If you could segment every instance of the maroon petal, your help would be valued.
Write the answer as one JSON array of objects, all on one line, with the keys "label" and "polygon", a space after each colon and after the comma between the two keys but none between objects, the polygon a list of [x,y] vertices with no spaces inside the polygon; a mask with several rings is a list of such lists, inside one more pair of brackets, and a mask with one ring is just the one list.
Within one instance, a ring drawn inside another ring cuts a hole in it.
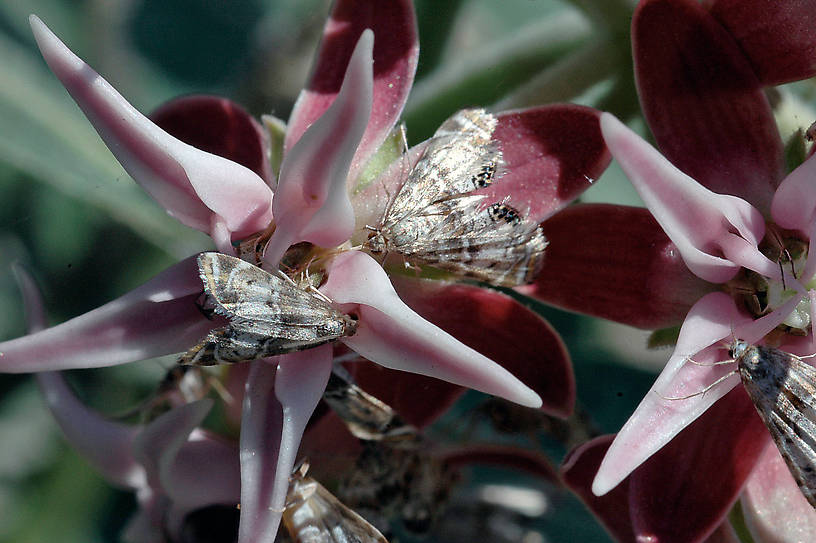
[{"label": "maroon petal", "polygon": [[558,475],[545,455],[536,451],[518,447],[489,444],[475,444],[444,451],[440,455],[447,465],[460,469],[467,466],[477,464],[507,467],[533,475],[554,484],[560,484]]},{"label": "maroon petal", "polygon": [[567,417],[572,411],[575,398],[575,385],[569,355],[559,335],[545,320],[510,297],[495,291],[466,285],[399,277],[393,277],[392,281],[401,298],[422,316],[474,349],[500,364],[541,396],[545,413]]},{"label": "maroon petal", "polygon": [[635,11],[632,30],[633,52],[639,93],[644,114],[663,153],[679,168],[713,191],[742,197],[767,215],[772,195],[783,174],[782,145],[769,105],[756,75],[732,37],[694,0],[644,0]]},{"label": "maroon petal", "polygon": [[816,0],[712,0],[710,12],[732,35],[752,65],[762,84],[773,85],[813,77],[816,73]]},{"label": "maroon petal", "polygon": [[539,222],[556,212],[572,201],[591,185],[609,164],[611,157],[602,137],[599,124],[599,112],[590,108],[574,105],[553,105],[498,114],[499,121],[493,137],[501,146],[506,172],[499,181],[483,192],[489,195],[492,200],[498,201],[509,195],[512,204],[526,211],[531,218]]},{"label": "maroon petal", "polygon": [[363,30],[368,28],[374,31],[374,88],[371,118],[353,162],[349,179],[354,179],[399,118],[413,82],[418,56],[418,38],[413,5],[410,0],[338,0],[324,28],[324,33],[311,79],[299,97],[291,116],[286,135],[285,148],[290,149],[306,130],[331,104],[339,91],[350,56]]},{"label": "maroon petal", "polygon": [[687,269],[674,245],[658,225],[647,209],[603,204],[583,204],[568,208],[543,223],[544,231],[550,243],[546,249],[544,265],[534,284],[516,288],[521,292],[562,308],[608,319],[643,328],[661,328],[679,324],[690,308],[701,296],[714,289],[713,285],[698,278]]},{"label": "maroon petal", "polygon": [[161,105],[150,115],[150,119],[171,135],[203,151],[227,158],[250,169],[269,184],[273,179],[267,155],[268,143],[266,133],[260,124],[243,108],[228,98],[200,94],[177,98]]},{"label": "maroon petal", "polygon": [[433,422],[447,410],[464,392],[464,388],[441,380],[420,375],[386,368],[361,358],[347,366],[358,385],[363,389],[390,406],[410,424],[422,428]]},{"label": "maroon petal", "polygon": [[718,527],[730,509],[767,444],[768,432],[744,390],[739,386],[723,398],[632,474],[629,480],[630,505],[635,532],[641,537],[652,535],[661,543],[702,541]]},{"label": "maroon petal", "polygon": [[612,535],[619,541],[630,542],[635,540],[634,534],[630,519],[629,504],[629,480],[627,479],[608,493],[600,497],[593,494],[591,488],[593,480],[603,458],[615,435],[606,435],[594,439],[572,450],[565,459],[561,467],[561,477],[564,482],[584,503],[595,515]]}]

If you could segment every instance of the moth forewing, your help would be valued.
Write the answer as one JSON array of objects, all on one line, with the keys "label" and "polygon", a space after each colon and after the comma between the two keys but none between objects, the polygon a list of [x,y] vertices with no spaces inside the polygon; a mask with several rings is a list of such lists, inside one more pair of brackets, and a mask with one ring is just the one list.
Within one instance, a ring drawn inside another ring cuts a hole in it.
[{"label": "moth forewing", "polygon": [[499,121],[493,115],[480,109],[460,111],[443,124],[430,141],[387,209],[380,228],[371,235],[365,245],[372,253],[396,253],[412,264],[433,266],[464,277],[470,277],[501,286],[511,286],[530,282],[540,269],[544,249],[547,243],[540,226],[506,202],[488,202],[479,190],[493,183],[502,173],[502,152],[492,135]]},{"label": "moth forewing", "polygon": [[214,304],[215,311],[228,319],[228,326],[212,330],[204,339],[181,357],[180,363],[206,365],[239,362],[277,355],[318,346],[345,336],[353,335],[356,330],[356,321],[333,307],[324,299],[302,289],[282,273],[271,274],[256,266],[225,254],[210,252],[199,255],[198,264],[205,291]]},{"label": "moth forewing", "polygon": [[378,530],[359,515],[345,505],[314,479],[305,475],[305,469],[299,469],[292,475],[282,518],[285,527],[294,543],[389,543]]},{"label": "moth forewing", "polygon": [[772,437],[802,493],[811,505],[816,509],[816,370],[799,357],[771,347],[749,345],[738,340],[732,350],[737,355],[738,369],[744,386]]}]

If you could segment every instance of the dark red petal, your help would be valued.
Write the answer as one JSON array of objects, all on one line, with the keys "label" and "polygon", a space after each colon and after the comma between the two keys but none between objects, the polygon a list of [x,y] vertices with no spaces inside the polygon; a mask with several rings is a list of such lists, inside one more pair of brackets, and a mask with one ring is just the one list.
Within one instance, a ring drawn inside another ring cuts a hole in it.
[{"label": "dark red petal", "polygon": [[816,73],[816,0],[714,0],[709,11],[733,36],[752,65],[762,84],[773,85],[813,77]]},{"label": "dark red petal", "polygon": [[422,428],[432,423],[444,413],[465,392],[464,388],[441,380],[402,371],[388,369],[360,357],[357,362],[353,362],[347,366],[359,386],[366,391],[390,406],[405,420],[412,425]]},{"label": "dark red petal", "polygon": [[447,465],[458,469],[475,464],[489,465],[506,467],[528,473],[554,484],[561,484],[558,475],[544,454],[524,448],[490,444],[473,444],[442,452],[440,455]]},{"label": "dark red petal", "polygon": [[768,432],[743,388],[737,387],[720,400],[633,473],[629,479],[631,514],[636,533],[643,535],[653,535],[662,543],[700,541],[712,533],[721,523],[733,504],[768,442]]},{"label": "dark red petal", "polygon": [[350,177],[354,176],[376,150],[399,118],[412,85],[418,57],[418,38],[413,3],[409,0],[337,0],[326,26],[311,79],[299,97],[287,128],[285,148],[290,149],[308,127],[329,108],[339,91],[350,56],[363,30],[370,29],[374,32],[373,68],[374,84],[371,118],[353,162]]},{"label": "dark red petal", "polygon": [[643,0],[635,11],[632,32],[636,76],[643,111],[662,152],[679,168],[713,191],[742,197],[767,215],[774,190],[782,178],[783,166],[782,144],[768,103],[756,75],[731,35],[694,0]]},{"label": "dark red petal", "polygon": [[495,291],[466,285],[393,276],[392,281],[401,298],[420,315],[469,346],[500,364],[540,395],[543,401],[542,409],[549,414],[566,417],[572,412],[575,398],[575,384],[569,355],[559,335],[545,320],[510,297]]},{"label": "dark red petal", "polygon": [[226,98],[208,95],[192,95],[174,99],[162,105],[151,114],[150,118],[160,127],[178,139],[199,149],[234,161],[252,170],[269,184],[273,177],[267,155],[268,149],[266,133],[259,123],[240,106]]},{"label": "dark red petal", "polygon": [[500,180],[484,191],[494,202],[509,196],[511,205],[524,210],[533,220],[540,222],[571,202],[592,184],[608,165],[611,159],[600,131],[599,112],[587,107],[566,104],[534,108],[498,114],[499,121],[493,137],[501,145],[505,173]]},{"label": "dark red petal", "polygon": [[561,477],[567,487],[577,494],[584,503],[595,515],[612,535],[619,541],[630,542],[635,540],[630,518],[629,507],[629,479],[625,480],[611,491],[603,496],[595,496],[591,490],[591,486],[603,458],[615,435],[606,435],[594,439],[572,450],[565,459],[561,467]]},{"label": "dark red petal", "polygon": [[676,248],[656,222],[647,209],[603,204],[581,204],[566,209],[543,223],[544,231],[550,243],[545,252],[544,266],[534,284],[516,288],[521,292],[562,308],[643,328],[654,329],[680,324],[691,306],[704,294],[714,289],[714,285],[700,279],[688,271]]}]

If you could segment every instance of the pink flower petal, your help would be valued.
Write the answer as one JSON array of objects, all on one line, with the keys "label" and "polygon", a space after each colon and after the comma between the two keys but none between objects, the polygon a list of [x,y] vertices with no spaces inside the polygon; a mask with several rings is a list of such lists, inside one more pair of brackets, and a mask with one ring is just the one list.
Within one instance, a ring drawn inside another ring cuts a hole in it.
[{"label": "pink flower petal", "polygon": [[87,461],[107,479],[114,484],[126,487],[134,490],[144,488],[147,484],[146,472],[133,456],[131,449],[132,443],[138,432],[138,427],[123,424],[107,420],[81,403],[70,389],[59,372],[45,372],[37,375],[37,380],[47,404],[69,443]]},{"label": "pink flower petal", "polygon": [[490,201],[499,201],[508,195],[511,205],[525,211],[532,220],[540,222],[569,204],[593,183],[607,167],[611,159],[600,132],[599,112],[588,107],[566,104],[540,107],[498,114],[498,124],[492,138],[501,146],[505,173],[497,182],[481,192],[487,194]]},{"label": "pink flower petal", "polygon": [[808,541],[816,541],[816,513],[799,490],[782,457],[773,443],[766,439],[767,445],[759,461],[749,477],[742,496],[742,507],[746,523],[755,541],[773,541],[783,543],[794,543]]},{"label": "pink flower petal", "polygon": [[213,406],[213,400],[205,399],[178,407],[164,413],[142,429],[135,438],[133,444],[133,454],[137,461],[146,468],[148,484],[155,489],[164,489],[166,479],[169,475],[179,451],[192,431],[199,426]]},{"label": "pink flower petal", "polygon": [[278,358],[277,370],[266,360],[254,362],[247,384],[241,438],[241,522],[239,536],[239,542],[274,541],[285,504],[286,496],[300,441],[308,421],[321,398],[331,371],[333,357],[331,344],[314,349],[288,354]]},{"label": "pink flower petal", "polygon": [[812,30],[816,25],[816,3],[812,0],[787,0],[783,2],[772,0],[714,0],[710,9],[711,14],[730,32],[752,65],[763,85],[775,85],[816,76],[816,36]]},{"label": "pink flower petal", "polygon": [[728,516],[723,521],[709,537],[705,539],[705,543],[740,543],[740,539],[737,535],[732,525],[728,521]]},{"label": "pink flower petal", "polygon": [[614,435],[606,435],[594,439],[570,451],[564,461],[560,469],[562,480],[583,502],[601,522],[610,534],[619,541],[626,542],[635,541],[629,510],[629,483],[627,479],[610,492],[600,497],[595,495],[590,489],[593,479]]},{"label": "pink flower petal", "polygon": [[110,366],[182,351],[197,343],[209,330],[224,320],[206,320],[196,303],[202,291],[195,258],[190,257],[166,270],[143,285],[117,299],[89,312],[61,324],[30,335],[0,343],[0,372],[16,373],[60,369],[84,368]]},{"label": "pink flower petal", "polygon": [[168,466],[163,475],[163,486],[168,495],[176,506],[191,510],[215,504],[238,504],[240,499],[240,473],[238,448],[200,429],[195,429],[180,449],[172,465]]},{"label": "pink flower petal", "polygon": [[662,543],[685,543],[704,540],[723,522],[765,447],[768,432],[744,390],[738,389],[731,392],[633,473],[629,481],[629,503],[635,532],[641,540],[649,536]]},{"label": "pink flower petal", "polygon": [[133,178],[170,214],[188,226],[210,233],[214,223],[222,220],[237,238],[253,233],[266,227],[271,219],[271,190],[255,173],[243,166],[218,156],[201,151],[169,135],[130,105],[119,93],[86,64],[72,53],[37,17],[32,15],[30,21],[35,38],[46,61],[94,126],[113,154]]},{"label": "pink flower petal", "polygon": [[274,181],[268,154],[268,136],[260,124],[239,105],[224,97],[208,95],[192,95],[177,98],[163,104],[150,115],[150,120],[174,137],[203,151],[226,158],[252,170],[268,184]]},{"label": "pink flower petal", "polygon": [[291,116],[286,135],[285,147],[288,151],[301,137],[308,127],[326,111],[335,99],[343,80],[343,71],[363,30],[371,29],[375,35],[373,85],[373,100],[371,117],[351,165],[348,181],[353,181],[398,120],[412,85],[418,57],[418,39],[413,4],[410,0],[397,0],[386,2],[374,0],[340,0],[335,3],[326,25],[311,80],[298,98]]},{"label": "pink flower petal", "polygon": [[808,236],[816,222],[816,189],[813,182],[816,175],[816,158],[812,155],[800,165],[782,181],[773,198],[771,206],[771,214],[774,220],[781,226],[785,228],[799,230]]},{"label": "pink flower petal", "polygon": [[273,204],[276,221],[276,229],[266,249],[265,259],[269,264],[277,263],[287,248],[296,242],[307,241],[326,247],[340,245],[351,237],[355,221],[346,183],[352,158],[363,134],[371,112],[372,86],[372,61],[373,33],[367,29],[362,34],[347,67],[346,75],[339,93],[329,109],[311,125],[286,155],[282,164],[280,177]]},{"label": "pink flower petal", "polygon": [[575,384],[569,355],[558,333],[541,317],[512,298],[493,290],[466,285],[398,277],[393,277],[392,282],[401,299],[421,316],[470,347],[498,363],[534,390],[543,400],[542,410],[553,416],[567,417],[572,413],[575,399]]},{"label": "pink flower petal", "polygon": [[754,72],[733,38],[694,0],[649,0],[639,3],[633,18],[632,37],[638,89],[645,116],[662,152],[679,168],[711,190],[744,198],[765,214],[783,171],[782,145],[770,107]]},{"label": "pink flower petal", "polygon": [[728,281],[742,265],[769,277],[775,277],[780,273],[775,264],[761,254],[756,246],[764,235],[765,225],[762,215],[746,201],[727,194],[715,194],[676,168],[652,147],[610,114],[601,116],[601,128],[610,150],[660,225],[676,246],[689,269],[703,279],[716,283]]},{"label": "pink flower petal", "polygon": [[[681,258],[678,250],[661,229],[647,209],[601,204],[580,204],[568,208],[547,220],[542,226],[549,243],[545,253],[544,266],[533,284],[515,288],[520,292],[561,308],[612,320],[647,329],[657,329],[680,324],[694,302],[716,287],[690,272]],[[599,280],[598,271],[602,269],[604,280]]]},{"label": "pink flower petal", "polygon": [[341,340],[366,358],[384,366],[434,377],[496,395],[529,407],[540,407],[542,403],[538,395],[499,365],[465,345],[421,317],[400,300],[384,271],[374,259],[359,251],[350,251],[337,256],[330,265],[328,281],[320,290],[336,303],[344,306],[342,310],[359,316],[359,325],[356,335]]},{"label": "pink flower petal", "polygon": [[[667,444],[681,431],[739,382],[737,374],[710,389],[704,394],[698,394],[719,378],[733,372],[735,368],[731,365],[701,366],[715,361],[721,350],[699,351],[730,335],[735,324],[750,321],[749,317],[739,314],[730,296],[716,291],[705,296],[692,307],[681,329],[675,350],[663,371],[631,417],[621,429],[603,461],[593,484],[593,491],[600,496],[611,490],[647,459]],[[693,394],[697,395],[683,399],[667,399],[687,396]],[[692,355],[696,364],[687,361]]]}]

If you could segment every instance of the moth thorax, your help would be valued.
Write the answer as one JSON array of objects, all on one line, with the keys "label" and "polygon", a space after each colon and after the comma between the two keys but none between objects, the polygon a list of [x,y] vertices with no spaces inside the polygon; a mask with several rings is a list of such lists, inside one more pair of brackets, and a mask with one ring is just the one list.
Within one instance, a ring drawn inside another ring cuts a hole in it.
[{"label": "moth thorax", "polygon": [[507,223],[517,224],[521,222],[521,216],[518,210],[507,204],[499,203],[495,203],[487,208],[490,218],[494,221],[504,221]]},{"label": "moth thorax", "polygon": [[357,330],[358,324],[357,318],[355,316],[347,315],[343,315],[342,319],[344,336],[351,336],[355,334]]}]

